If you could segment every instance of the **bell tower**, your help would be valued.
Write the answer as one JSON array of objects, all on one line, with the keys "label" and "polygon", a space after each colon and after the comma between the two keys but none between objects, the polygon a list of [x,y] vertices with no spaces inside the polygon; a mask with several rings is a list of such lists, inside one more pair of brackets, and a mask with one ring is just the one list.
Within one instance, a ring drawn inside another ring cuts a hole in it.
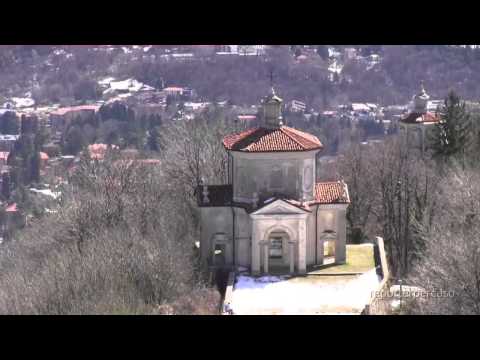
[{"label": "bell tower", "polygon": [[428,94],[426,92],[424,87],[424,83],[425,82],[421,81],[421,86],[420,93],[414,96],[413,101],[413,112],[416,113],[421,114],[425,114],[427,111],[427,107],[428,101],[430,98]]},{"label": "bell tower", "polygon": [[283,100],[276,95],[272,85],[269,95],[264,99],[263,104],[263,111],[265,127],[270,128],[277,128],[283,125],[281,113],[281,109]]}]

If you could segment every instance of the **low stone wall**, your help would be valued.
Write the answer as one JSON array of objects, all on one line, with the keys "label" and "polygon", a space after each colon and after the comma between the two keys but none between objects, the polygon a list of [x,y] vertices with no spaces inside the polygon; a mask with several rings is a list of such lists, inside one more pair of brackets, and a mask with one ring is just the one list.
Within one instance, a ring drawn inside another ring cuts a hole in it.
[{"label": "low stone wall", "polygon": [[221,309],[221,314],[224,315],[233,315],[233,312],[231,308],[232,299],[234,283],[235,283],[235,272],[230,272],[229,274],[226,289],[224,298]]},{"label": "low stone wall", "polygon": [[381,282],[378,287],[377,291],[371,294],[370,300],[361,314],[367,315],[378,314],[384,314],[388,313],[387,304],[382,298],[381,294],[386,294],[389,290],[390,276],[383,238],[379,237],[376,237],[376,241],[379,253],[381,269],[383,274],[383,278]]}]

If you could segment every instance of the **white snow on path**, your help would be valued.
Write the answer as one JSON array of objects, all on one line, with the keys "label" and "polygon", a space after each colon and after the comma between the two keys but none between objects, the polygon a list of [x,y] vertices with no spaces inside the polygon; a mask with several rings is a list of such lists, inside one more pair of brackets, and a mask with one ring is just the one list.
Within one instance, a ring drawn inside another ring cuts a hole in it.
[{"label": "white snow on path", "polygon": [[377,291],[380,281],[374,269],[352,279],[350,277],[344,280],[339,276],[333,281],[322,281],[321,276],[310,275],[305,278],[300,277],[296,278],[269,276],[257,278],[242,275],[238,276],[234,288],[231,306],[235,314],[288,314],[347,313],[356,314],[360,313],[368,302],[373,291]]}]

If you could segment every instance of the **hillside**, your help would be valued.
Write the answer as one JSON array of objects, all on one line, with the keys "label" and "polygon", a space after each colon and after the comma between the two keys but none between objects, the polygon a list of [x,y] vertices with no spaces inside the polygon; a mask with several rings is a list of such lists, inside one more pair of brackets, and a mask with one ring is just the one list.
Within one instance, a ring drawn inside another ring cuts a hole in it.
[{"label": "hillside", "polygon": [[55,102],[68,103],[98,100],[101,96],[97,82],[101,77],[114,76],[120,79],[132,77],[155,88],[166,86],[186,86],[196,89],[200,97],[210,100],[229,100],[235,104],[254,104],[269,85],[271,70],[277,88],[286,101],[297,99],[316,109],[323,109],[347,102],[376,102],[385,105],[406,103],[417,88],[420,80],[424,80],[433,98],[444,98],[449,89],[454,89],[466,100],[477,100],[480,96],[480,90],[475,86],[480,79],[480,48],[439,45],[392,46],[382,45],[274,46],[262,47],[262,51],[252,52],[235,48],[235,57],[232,51],[233,46],[123,46],[119,45],[99,46],[9,46],[3,45],[0,52],[0,103],[11,97],[34,99],[38,104]]}]

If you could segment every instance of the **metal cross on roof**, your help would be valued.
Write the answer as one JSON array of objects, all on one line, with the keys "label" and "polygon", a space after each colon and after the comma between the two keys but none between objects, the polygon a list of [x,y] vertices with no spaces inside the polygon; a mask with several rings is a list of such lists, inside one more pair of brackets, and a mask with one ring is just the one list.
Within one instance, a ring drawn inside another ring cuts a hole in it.
[{"label": "metal cross on roof", "polygon": [[270,72],[270,84],[272,88],[273,86],[273,78],[274,80],[273,73],[273,69],[271,69]]}]

